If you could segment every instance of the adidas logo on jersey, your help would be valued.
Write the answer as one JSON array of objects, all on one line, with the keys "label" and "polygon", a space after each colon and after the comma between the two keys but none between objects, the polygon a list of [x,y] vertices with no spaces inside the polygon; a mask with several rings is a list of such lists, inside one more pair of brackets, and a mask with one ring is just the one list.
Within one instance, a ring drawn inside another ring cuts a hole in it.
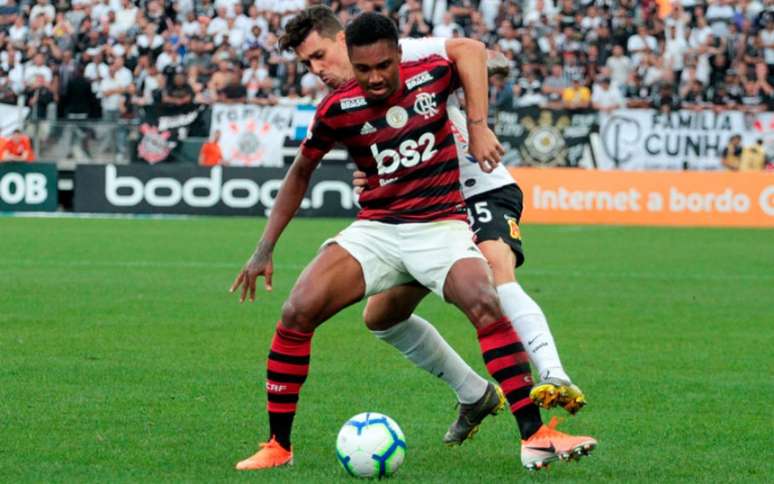
[{"label": "adidas logo on jersey", "polygon": [[360,131],[360,135],[367,135],[376,132],[376,129],[368,122],[366,122],[362,127]]}]

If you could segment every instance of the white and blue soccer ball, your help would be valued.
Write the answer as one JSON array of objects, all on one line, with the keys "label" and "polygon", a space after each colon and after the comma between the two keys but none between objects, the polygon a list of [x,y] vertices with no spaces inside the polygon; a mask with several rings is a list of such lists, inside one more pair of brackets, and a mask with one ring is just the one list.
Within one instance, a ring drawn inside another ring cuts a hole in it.
[{"label": "white and blue soccer ball", "polygon": [[396,422],[388,416],[375,412],[359,413],[351,418],[343,425],[338,434],[336,448],[337,458],[347,473],[353,476],[366,478],[371,477],[383,478],[392,475],[404,461],[407,447],[404,434]]}]

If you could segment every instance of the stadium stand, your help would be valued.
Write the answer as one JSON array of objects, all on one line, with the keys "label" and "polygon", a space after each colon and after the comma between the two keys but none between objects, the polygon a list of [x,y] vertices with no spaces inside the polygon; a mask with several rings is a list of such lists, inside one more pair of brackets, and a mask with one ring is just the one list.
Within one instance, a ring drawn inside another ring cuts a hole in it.
[{"label": "stadium stand", "polygon": [[[58,0],[0,0],[0,103],[28,105],[31,120],[80,120],[80,127],[58,130],[69,138],[99,137],[103,123],[134,124],[144,106],[157,105],[231,103],[275,104],[280,98],[313,103],[325,95],[327,89],[288,54],[274,48],[286,20],[306,6],[318,3],[329,4],[345,23],[360,12],[378,10],[393,16],[404,36],[465,36],[481,40],[492,49],[502,51],[512,64],[511,76],[492,80],[491,109],[534,105],[570,108],[590,106],[601,111],[625,107],[651,107],[662,110],[703,109],[772,110],[774,99],[774,0],[420,0],[347,0],[318,2],[299,0],[256,0],[246,3],[236,0]],[[105,142],[115,142],[118,161],[125,157],[128,130],[115,129]],[[52,129],[44,123],[36,123],[36,131]]]}]

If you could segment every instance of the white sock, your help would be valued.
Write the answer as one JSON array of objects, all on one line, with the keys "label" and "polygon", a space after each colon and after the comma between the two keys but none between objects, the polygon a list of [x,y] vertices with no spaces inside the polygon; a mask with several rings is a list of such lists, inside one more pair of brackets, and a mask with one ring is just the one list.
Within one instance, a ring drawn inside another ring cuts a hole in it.
[{"label": "white sock", "polygon": [[478,401],[485,393],[488,382],[472,370],[431,324],[413,313],[409,318],[384,331],[371,331],[376,337],[392,345],[417,366],[442,379],[454,390],[460,403],[469,404]]},{"label": "white sock", "polygon": [[556,345],[544,314],[539,306],[523,289],[516,281],[498,286],[497,289],[501,305],[506,315],[510,319],[515,330],[528,354],[531,363],[539,374],[541,380],[551,377],[566,381],[568,383],[572,382],[561,364]]}]

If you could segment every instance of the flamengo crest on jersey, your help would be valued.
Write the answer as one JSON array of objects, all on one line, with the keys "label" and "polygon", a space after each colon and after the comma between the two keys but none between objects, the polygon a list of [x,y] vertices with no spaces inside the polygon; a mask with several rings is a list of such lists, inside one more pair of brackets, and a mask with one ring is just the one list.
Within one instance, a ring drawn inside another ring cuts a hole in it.
[{"label": "flamengo crest on jersey", "polygon": [[310,135],[302,144],[301,151],[305,157],[317,162],[337,142],[343,143],[358,166],[368,176],[368,187],[359,197],[361,208],[357,218],[393,223],[424,222],[442,220],[466,220],[464,204],[459,185],[459,169],[458,156],[451,124],[446,111],[446,100],[458,86],[458,78],[450,62],[438,56],[433,56],[418,62],[401,63],[401,83],[397,91],[389,98],[383,101],[354,106],[350,100],[362,97],[363,91],[353,79],[330,94],[320,103]]},{"label": "flamengo crest on jersey", "polygon": [[[516,184],[505,166],[499,165],[490,173],[483,172],[476,161],[468,155],[468,133],[465,115],[460,108],[457,96],[451,95],[446,103],[450,120],[453,125],[455,140],[459,154],[460,166],[460,182],[464,198],[469,198],[507,185]],[[417,60],[432,55],[438,55],[448,59],[445,47],[446,39],[436,38],[422,38],[420,39],[401,39],[400,43],[404,62]],[[427,82],[422,72],[406,80],[407,88],[410,84],[415,87]]]}]

